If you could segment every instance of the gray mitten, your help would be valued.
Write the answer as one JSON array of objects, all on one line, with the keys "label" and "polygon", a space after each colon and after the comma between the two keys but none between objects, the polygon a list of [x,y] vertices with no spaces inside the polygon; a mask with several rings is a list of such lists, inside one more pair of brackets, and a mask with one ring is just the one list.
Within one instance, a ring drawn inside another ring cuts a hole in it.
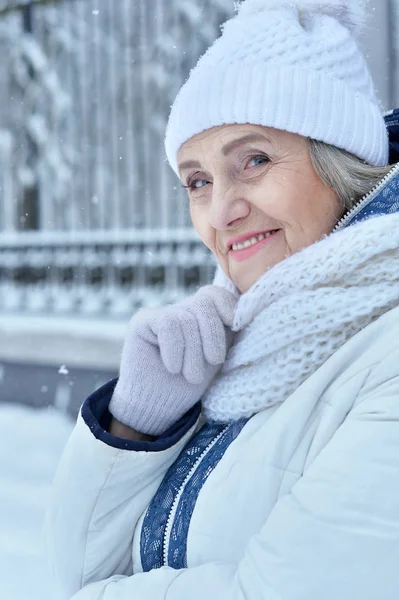
[{"label": "gray mitten", "polygon": [[109,406],[110,413],[120,422],[141,433],[158,436],[184,415],[201,397],[221,367],[233,339],[231,328],[237,299],[232,293],[223,288],[213,285],[203,286],[195,295],[176,304],[156,309],[143,309],[132,318],[122,352],[119,379]]}]

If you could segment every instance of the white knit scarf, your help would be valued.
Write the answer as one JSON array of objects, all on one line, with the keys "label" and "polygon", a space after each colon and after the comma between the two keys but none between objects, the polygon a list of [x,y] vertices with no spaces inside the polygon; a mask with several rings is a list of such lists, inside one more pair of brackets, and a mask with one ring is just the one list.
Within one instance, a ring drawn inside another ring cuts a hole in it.
[{"label": "white knit scarf", "polygon": [[[221,371],[208,390],[203,400],[204,417],[210,421],[227,422],[251,415],[284,400],[350,338],[386,312],[399,305],[399,214],[391,214],[366,220],[330,235],[279,263],[267,272],[238,300],[233,328],[238,333]],[[232,289],[232,283],[218,268],[214,283]]]}]

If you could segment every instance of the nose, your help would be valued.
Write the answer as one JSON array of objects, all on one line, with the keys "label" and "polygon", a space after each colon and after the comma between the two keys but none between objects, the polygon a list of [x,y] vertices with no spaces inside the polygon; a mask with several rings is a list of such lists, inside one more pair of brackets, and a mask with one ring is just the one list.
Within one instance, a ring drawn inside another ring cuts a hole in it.
[{"label": "nose", "polygon": [[227,230],[239,225],[250,214],[250,206],[248,202],[240,193],[239,187],[231,183],[226,184],[214,181],[212,188],[212,196],[209,215],[209,222],[214,229],[221,231]]}]

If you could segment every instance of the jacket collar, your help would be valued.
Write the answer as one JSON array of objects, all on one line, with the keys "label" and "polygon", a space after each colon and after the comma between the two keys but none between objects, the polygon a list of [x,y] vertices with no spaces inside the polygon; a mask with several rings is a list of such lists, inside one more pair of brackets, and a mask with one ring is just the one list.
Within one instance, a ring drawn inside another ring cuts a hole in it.
[{"label": "jacket collar", "polygon": [[344,218],[345,222],[340,229],[375,216],[397,213],[399,213],[399,109],[395,109],[385,114],[384,116],[389,138],[389,164],[392,165],[392,169],[389,173],[372,192],[362,199],[357,208]]}]

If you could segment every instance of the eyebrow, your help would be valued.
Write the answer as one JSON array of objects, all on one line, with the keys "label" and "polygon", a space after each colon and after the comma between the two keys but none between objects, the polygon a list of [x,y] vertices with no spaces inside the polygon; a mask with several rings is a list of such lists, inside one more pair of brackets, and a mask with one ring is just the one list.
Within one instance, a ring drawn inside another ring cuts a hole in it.
[{"label": "eyebrow", "polygon": [[222,152],[224,156],[227,156],[233,151],[240,146],[246,143],[264,141],[269,141],[264,135],[252,133],[232,141],[227,144],[222,148]]},{"label": "eyebrow", "polygon": [[[264,141],[268,141],[270,144],[270,140],[266,136],[259,134],[255,133],[251,133],[227,143],[222,149],[222,155],[227,156],[233,151],[242,145],[246,143]],[[178,167],[180,171],[184,169],[193,168],[201,168],[201,162],[193,160],[189,160],[182,163]]]}]

